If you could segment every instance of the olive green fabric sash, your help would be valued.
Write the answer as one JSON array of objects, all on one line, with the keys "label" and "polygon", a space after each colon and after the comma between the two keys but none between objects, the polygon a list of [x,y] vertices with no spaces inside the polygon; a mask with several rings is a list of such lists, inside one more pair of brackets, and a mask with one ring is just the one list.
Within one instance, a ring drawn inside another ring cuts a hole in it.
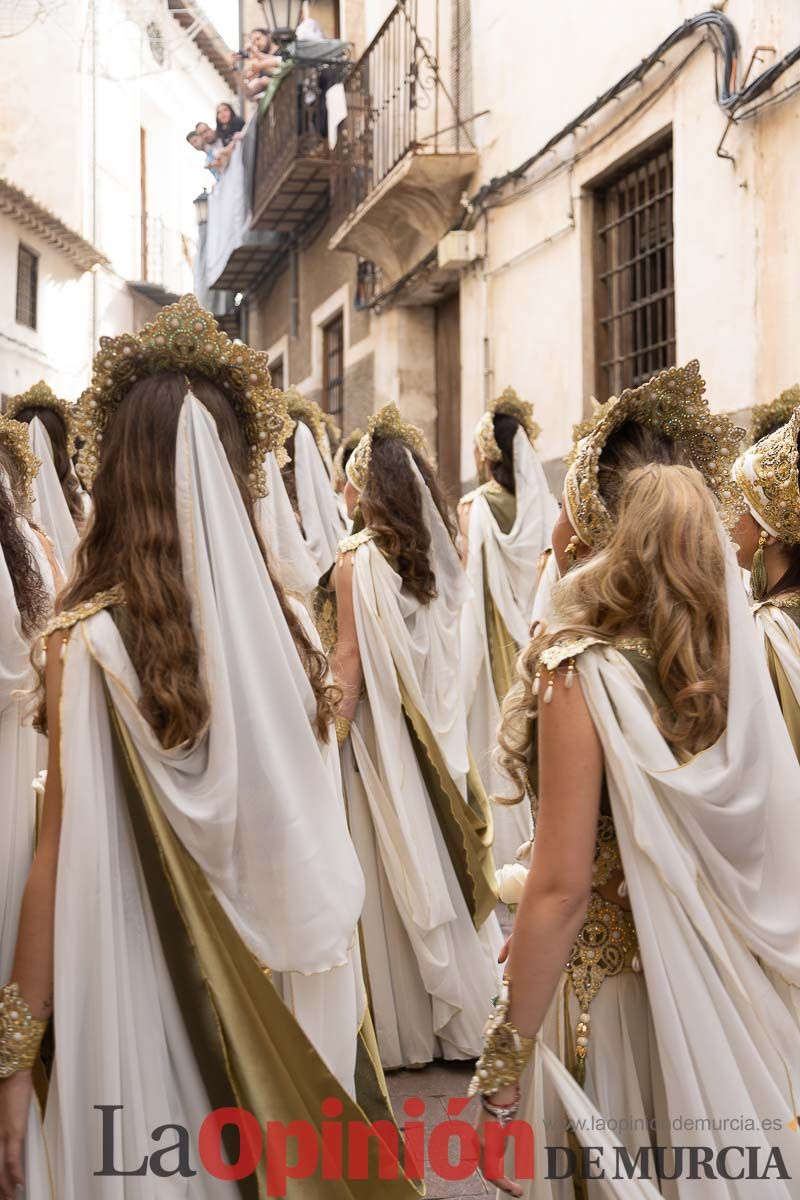
[{"label": "olive green fabric sash", "polygon": [[769,640],[765,638],[767,660],[770,673],[783,715],[796,755],[800,760],[800,706],[779,657]]},{"label": "olive green fabric sash", "polygon": [[410,698],[399,675],[398,681],[405,718],[417,760],[436,814],[454,871],[475,927],[479,929],[494,910],[498,900],[495,885],[495,866],[492,854],[493,822],[491,807],[471,755],[467,784],[467,800],[466,804],[449,772],[436,742],[425,720]]},{"label": "olive green fabric sash", "polygon": [[[107,694],[116,759],[151,905],[156,916],[162,948],[195,1057],[212,1107],[240,1107],[254,1114],[263,1130],[266,1121],[306,1121],[320,1136],[323,1100],[333,1097],[343,1104],[342,1122],[370,1123],[379,1119],[393,1121],[369,1012],[362,1026],[356,1069],[357,1104],[350,1098],[326,1066],[229,920],[198,865],[186,850],[161,809],[129,735]],[[371,1136],[369,1180],[323,1180],[319,1169],[312,1177],[288,1183],[287,1195],[308,1200],[409,1200],[422,1190],[401,1176],[395,1179],[379,1179],[377,1138]],[[241,1197],[254,1200],[267,1193],[263,1159],[256,1174],[238,1183]],[[234,1162],[239,1150],[232,1148]]]},{"label": "olive green fabric sash", "polygon": [[[515,678],[515,663],[519,648],[511,636],[491,594],[485,552],[483,550],[483,577],[485,618],[492,676],[498,703],[502,703]],[[488,485],[482,493],[501,532],[505,534],[509,533],[516,519],[517,503],[515,495],[498,485]]]}]

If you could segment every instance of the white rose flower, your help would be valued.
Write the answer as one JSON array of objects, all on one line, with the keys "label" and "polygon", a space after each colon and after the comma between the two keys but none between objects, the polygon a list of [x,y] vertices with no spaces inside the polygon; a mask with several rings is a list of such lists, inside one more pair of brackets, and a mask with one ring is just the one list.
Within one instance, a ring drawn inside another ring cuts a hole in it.
[{"label": "white rose flower", "polygon": [[500,901],[508,905],[515,905],[519,904],[528,874],[528,867],[519,863],[513,863],[504,866],[496,871],[495,881]]}]

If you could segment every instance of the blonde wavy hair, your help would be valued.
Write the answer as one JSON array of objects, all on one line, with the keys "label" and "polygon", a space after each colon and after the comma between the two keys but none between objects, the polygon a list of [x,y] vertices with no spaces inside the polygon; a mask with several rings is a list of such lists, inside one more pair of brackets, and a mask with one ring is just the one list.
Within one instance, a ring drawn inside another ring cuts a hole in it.
[{"label": "blonde wavy hair", "polygon": [[564,638],[592,636],[610,640],[620,635],[648,637],[654,646],[657,679],[666,701],[655,712],[656,726],[681,761],[713,744],[727,727],[729,641],[724,548],[712,496],[698,471],[688,466],[651,463],[628,471],[620,482],[614,534],[605,549],[571,570],[554,593],[555,619],[551,627],[537,631],[517,661],[518,678],[503,704],[497,762],[519,789],[518,802],[527,792],[528,759],[536,711],[533,684],[539,656],[547,647]]}]

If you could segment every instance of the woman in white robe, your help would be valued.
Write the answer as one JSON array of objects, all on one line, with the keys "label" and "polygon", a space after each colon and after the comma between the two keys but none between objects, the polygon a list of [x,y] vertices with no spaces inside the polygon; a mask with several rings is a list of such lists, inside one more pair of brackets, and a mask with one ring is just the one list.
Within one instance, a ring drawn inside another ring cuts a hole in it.
[{"label": "woman in white robe", "polygon": [[[271,579],[257,529],[253,498],[264,487],[263,454],[279,448],[289,426],[285,408],[271,391],[265,356],[230,342],[192,297],[185,297],[134,338],[105,339],[82,411],[86,441],[81,460],[94,500],[93,518],[47,644],[46,707],[50,754],[39,847],[25,892],[15,955],[0,1034],[0,1063],[20,1026],[32,1038],[53,1005],[56,1051],[45,1116],[45,1139],[55,1197],[75,1200],[160,1200],[167,1195],[213,1198],[266,1194],[265,1162],[253,1141],[253,1166],[239,1183],[213,1175],[194,1160],[194,1176],[137,1169],[153,1147],[149,1131],[165,1122],[186,1128],[192,1148],[205,1115],[217,1108],[247,1109],[258,1123],[299,1121],[319,1135],[323,1101],[337,1099],[346,1120],[365,1121],[360,1099],[391,1120],[371,1035],[356,934],[365,884],[347,829],[332,722],[334,695],[327,666],[304,618]],[[21,1180],[20,1145],[31,1088],[31,1055],[0,1083],[0,1191]],[[300,1186],[309,1197],[408,1196],[407,1181],[325,1179],[314,1161]],[[108,1182],[97,1105],[115,1105],[115,1168],[132,1172]],[[231,1127],[222,1132],[223,1153],[239,1157]]]},{"label": "woman in white robe", "polygon": [[342,743],[346,798],[352,834],[366,878],[367,893],[362,920],[367,971],[381,1057],[385,1067],[420,1065],[438,1057],[467,1060],[478,1051],[486,1004],[497,986],[499,937],[491,849],[491,811],[469,751],[459,665],[459,620],[467,584],[447,523],[447,509],[425,453],[421,431],[407,424],[391,404],[370,420],[370,430],[348,462],[348,494],[357,492],[365,529],[342,542],[335,574],[338,618],[335,675],[345,695],[337,728]]},{"label": "woman in white robe", "polygon": [[[30,642],[51,616],[55,592],[62,579],[52,548],[43,534],[31,526],[25,514],[30,508],[37,463],[28,446],[27,432],[16,423],[0,416],[0,601],[4,615],[0,636],[0,850],[0,980],[10,973],[24,887],[33,857],[37,823],[37,800],[33,783],[46,764],[47,743],[26,718],[31,689]],[[37,1167],[38,1155],[28,1156],[32,1185],[46,1187]],[[39,1110],[32,1109],[31,1140],[39,1148]]]},{"label": "woman in white robe", "polygon": [[[523,402],[510,387],[487,410],[475,430],[475,459],[482,486],[464,497],[458,508],[467,573],[472,587],[462,613],[462,663],[470,741],[485,788],[492,797],[502,797],[507,783],[494,767],[492,757],[502,702],[513,680],[514,662],[529,633],[530,617],[540,573],[540,558],[545,551],[558,510],[533,445],[539,431],[533,419],[531,404]],[[530,838],[531,828],[528,812],[520,805],[510,807],[494,802],[494,856],[498,867],[513,861],[519,846]]]},{"label": "woman in white robe", "polygon": [[332,481],[332,463],[324,415],[319,405],[301,396],[293,387],[285,393],[290,415],[296,424],[287,444],[289,460],[283,470],[284,482],[310,556],[316,566],[318,579],[329,572],[334,563],[339,542],[346,532],[345,522],[338,504]]},{"label": "woman in white robe", "polygon": [[[512,1161],[500,1191],[532,1200],[666,1196],[676,1200],[750,1200],[761,1185],[771,1200],[791,1200],[800,1170],[800,1141],[794,1131],[800,1083],[800,917],[785,903],[796,874],[800,776],[748,614],[732,547],[716,515],[712,487],[729,517],[737,495],[728,481],[739,432],[705,409],[697,364],[668,371],[619,401],[582,445],[567,478],[564,509],[552,537],[557,556],[572,542],[578,562],[556,590],[553,625],[530,643],[520,661],[520,681],[507,701],[501,738],[505,763],[520,787],[526,787],[531,754],[538,765],[536,831],[531,865],[512,936],[507,978],[473,1083],[489,1113],[502,1122],[517,1116],[533,1126],[539,1150],[537,1178],[512,1182]],[[560,1169],[547,1171],[544,1144]]]},{"label": "woman in white robe", "polygon": [[28,426],[31,449],[40,461],[41,467],[34,482],[32,519],[47,535],[54,545],[57,559],[63,573],[68,574],[86,516],[85,495],[80,486],[72,462],[75,451],[75,420],[74,407],[55,395],[50,387],[42,381],[21,394],[10,398],[5,414]]},{"label": "woman in white robe", "polygon": [[[795,751],[800,759],[800,482],[798,478],[798,438],[800,434],[800,410],[799,406],[788,416],[787,420],[741,455],[734,466],[734,478],[742,490],[748,507],[734,532],[740,565],[748,572],[755,624],[762,638],[770,673]],[[792,389],[799,398],[800,390]]]}]

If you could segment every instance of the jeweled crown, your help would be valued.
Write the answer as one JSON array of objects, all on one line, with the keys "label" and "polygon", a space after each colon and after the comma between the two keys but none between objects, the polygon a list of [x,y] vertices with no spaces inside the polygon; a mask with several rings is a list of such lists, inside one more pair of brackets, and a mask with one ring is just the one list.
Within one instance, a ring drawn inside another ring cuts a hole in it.
[{"label": "jeweled crown", "polygon": [[754,406],[752,411],[751,424],[749,435],[751,446],[781,426],[787,423],[800,403],[800,385],[794,385],[784,390],[778,397],[769,402]]},{"label": "jeweled crown", "polygon": [[342,439],[336,451],[333,461],[333,471],[334,481],[338,486],[343,486],[345,479],[345,456],[349,457],[358,445],[365,432],[360,428],[355,428],[347,437]]},{"label": "jeweled crown", "polygon": [[76,409],[74,405],[56,395],[45,381],[39,381],[24,392],[10,398],[6,406],[5,415],[11,419],[18,419],[18,414],[29,408],[46,408],[56,413],[64,423],[67,437],[67,453],[71,459],[75,453]]},{"label": "jeweled crown", "polygon": [[493,400],[478,422],[475,433],[475,439],[482,457],[489,462],[501,462],[502,452],[497,443],[494,430],[494,417],[498,414],[504,414],[515,418],[524,428],[531,444],[534,445],[541,432],[540,426],[533,419],[533,404],[522,400],[513,388],[507,387],[500,396]]},{"label": "jeweled crown", "polygon": [[127,334],[100,340],[100,349],[94,358],[92,382],[78,401],[78,433],[85,441],[78,458],[78,471],[86,487],[90,490],[100,464],[100,449],[106,429],[121,401],[139,379],[167,372],[204,377],[219,386],[229,400],[241,426],[249,448],[249,479],[252,493],[257,498],[266,494],[265,456],[273,450],[280,465],[288,460],[283,446],[292,429],[283,394],[272,387],[267,354],[230,340],[211,314],[200,308],[194,295],[185,295],[175,304],[163,308],[137,335]]},{"label": "jeweled crown", "polygon": [[368,477],[373,438],[397,438],[421,455],[429,457],[424,434],[422,429],[405,420],[394,403],[386,405],[369,419],[367,433],[363,435],[347,463],[346,476],[357,490],[363,491]]},{"label": "jeweled crown", "polygon": [[698,362],[694,359],[685,366],[667,368],[636,389],[627,389],[606,404],[602,414],[587,436],[577,444],[574,460],[566,476],[564,496],[570,522],[582,541],[597,550],[610,539],[613,528],[612,518],[600,494],[598,473],[601,455],[610,436],[626,422],[634,422],[658,432],[683,448],[691,462],[703,475],[707,484],[717,498],[725,524],[732,526],[742,511],[742,496],[732,479],[731,472],[744,431],[735,427],[727,417],[710,413]]},{"label": "jeweled crown", "polygon": [[33,483],[41,465],[41,460],[32,452],[26,425],[4,415],[0,415],[0,446],[10,458],[18,474],[20,488],[28,504],[33,502]]},{"label": "jeweled crown", "polygon": [[800,433],[800,407],[795,407],[786,423],[763,438],[741,455],[734,464],[733,478],[741,489],[748,507],[758,524],[785,543],[800,544],[800,482],[798,478],[798,437]]},{"label": "jeweled crown", "polygon": [[328,447],[325,416],[320,405],[316,402],[305,397],[294,387],[290,387],[284,394],[289,415],[293,422],[302,421],[310,428],[318,447],[323,454]]}]

